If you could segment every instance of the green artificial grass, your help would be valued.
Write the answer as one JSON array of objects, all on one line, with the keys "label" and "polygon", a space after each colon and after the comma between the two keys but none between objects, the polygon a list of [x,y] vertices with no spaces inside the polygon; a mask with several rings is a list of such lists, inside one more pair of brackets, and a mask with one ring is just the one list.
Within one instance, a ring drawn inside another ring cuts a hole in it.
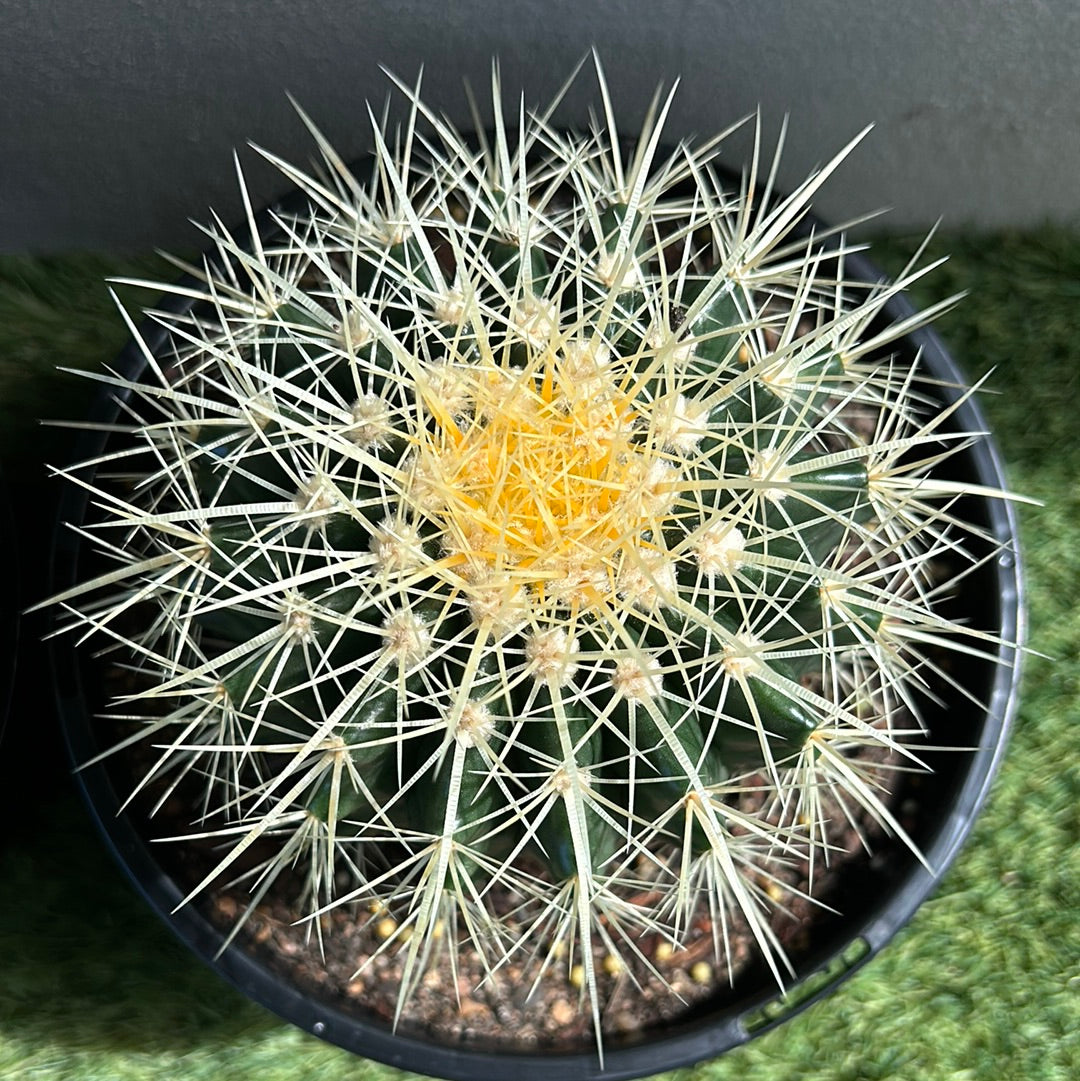
[{"label": "green artificial grass", "polygon": [[[1080,582],[1080,232],[1045,229],[1022,233],[940,236],[933,253],[953,252],[951,261],[920,285],[916,300],[924,304],[961,289],[971,294],[937,326],[972,378],[995,369],[983,404],[1009,467],[1011,487],[1046,504],[1021,509],[1032,646],[1053,659],[1033,656],[1026,663],[1021,709],[1007,758],[969,843],[935,895],[888,948],[826,1001],[720,1060],[661,1076],[667,1081],[729,1081],[745,1079],[969,1081],[1067,1081],[1080,1075],[1080,863],[1076,848],[1080,830],[1080,616],[1076,603]],[[116,869],[73,791],[51,716],[48,675],[35,642],[41,622],[26,620],[14,704],[0,759],[0,1079],[47,1081],[315,1081],[402,1081],[410,1075],[358,1059],[289,1028],[224,985],[174,940]],[[54,367],[92,367],[108,361],[126,337],[101,281],[108,273],[170,273],[159,261],[67,256],[47,259],[0,257],[0,387],[6,406],[0,448],[22,551],[22,604],[44,595],[52,490],[40,463],[65,460],[67,433],[37,426],[35,417],[78,418],[91,389]],[[894,238],[873,248],[878,261],[895,271],[915,243]]]}]

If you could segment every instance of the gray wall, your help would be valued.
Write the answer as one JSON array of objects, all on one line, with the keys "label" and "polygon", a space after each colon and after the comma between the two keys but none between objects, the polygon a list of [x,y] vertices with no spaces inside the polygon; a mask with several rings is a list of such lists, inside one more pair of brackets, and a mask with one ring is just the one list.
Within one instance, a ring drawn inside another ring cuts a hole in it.
[{"label": "gray wall", "polygon": [[[657,80],[683,76],[670,131],[709,133],[760,104],[771,132],[787,112],[792,120],[782,178],[789,186],[871,120],[877,128],[817,201],[818,212],[834,220],[888,205],[891,227],[976,224],[991,226],[1080,219],[1080,6],[1073,0],[897,0],[891,3],[847,0],[737,2],[726,0],[461,0],[448,4],[413,0],[0,0],[0,250],[192,248],[199,241],[186,218],[205,219],[209,205],[231,219],[238,209],[230,152],[250,139],[304,162],[311,146],[285,98],[290,90],[348,155],[367,148],[363,102],[385,98],[381,62],[410,80],[424,63],[426,95],[463,117],[462,75],[484,86],[493,54],[500,55],[507,87],[526,86],[528,100],[541,103],[593,42],[600,48],[620,113],[629,129],[638,121]],[[248,153],[243,158],[257,193],[268,198],[282,185]],[[569,122],[584,116],[590,80],[585,78],[561,115]]]}]

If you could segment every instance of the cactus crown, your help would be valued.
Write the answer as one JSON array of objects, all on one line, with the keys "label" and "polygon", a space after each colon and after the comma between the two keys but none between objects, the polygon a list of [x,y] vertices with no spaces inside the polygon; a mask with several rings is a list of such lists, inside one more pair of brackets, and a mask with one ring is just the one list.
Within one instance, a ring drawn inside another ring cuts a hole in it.
[{"label": "cactus crown", "polygon": [[[493,969],[520,950],[542,971],[566,945],[577,952],[599,1039],[602,1003],[592,944],[633,955],[638,932],[659,930],[677,942],[699,905],[710,906],[718,930],[737,911],[778,974],[783,962],[768,917],[776,861],[827,858],[827,818],[852,809],[902,835],[864,751],[879,746],[894,763],[913,766],[920,697],[945,649],[979,650],[983,634],[945,621],[934,605],[947,586],[931,568],[970,562],[954,507],[961,488],[935,471],[969,436],[950,433],[911,369],[880,357],[920,319],[882,327],[881,307],[925,270],[909,269],[894,286],[845,281],[845,245],[793,234],[813,195],[847,150],[785,199],[757,193],[758,160],[735,191],[714,170],[719,141],[660,153],[667,100],[657,99],[632,150],[624,150],[602,80],[603,119],[585,136],[559,132],[542,113],[506,132],[496,78],[493,138],[466,140],[407,88],[409,122],[393,133],[373,119],[376,154],[366,177],[349,170],[313,126],[325,168],[309,176],[269,154],[306,200],[242,242],[216,224],[213,256],[173,293],[193,299],[190,310],[154,316],[169,329],[167,353],[148,348],[142,381],[98,377],[128,393],[135,446],[107,455],[135,479],[120,492],[101,485],[107,516],[92,532],[117,567],[64,596],[76,626],[120,643],[141,674],[139,736],[157,749],[146,783],[198,777],[200,829],[230,843],[204,889],[260,838],[272,853],[251,874],[259,896],[286,866],[302,869],[311,913],[362,900],[396,916],[406,1002],[444,929],[472,938]],[[524,900],[507,921],[494,901],[502,889]]]}]

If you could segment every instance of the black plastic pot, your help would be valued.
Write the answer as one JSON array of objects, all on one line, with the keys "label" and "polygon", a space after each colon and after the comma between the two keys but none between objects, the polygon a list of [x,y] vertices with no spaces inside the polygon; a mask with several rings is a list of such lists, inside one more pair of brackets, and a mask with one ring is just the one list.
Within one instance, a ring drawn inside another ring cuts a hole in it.
[{"label": "black plastic pot", "polygon": [[[714,1057],[769,1029],[830,992],[885,945],[933,891],[969,833],[1002,754],[1015,704],[1018,649],[1001,645],[998,662],[958,657],[968,668],[962,680],[988,708],[979,713],[959,694],[948,695],[941,709],[927,711],[931,745],[973,748],[969,751],[925,752],[934,774],[913,778],[898,800],[918,807],[909,830],[932,870],[925,869],[901,843],[884,843],[872,858],[845,867],[840,893],[830,899],[841,915],[821,917],[814,930],[812,948],[792,956],[797,978],[784,997],[764,966],[742,973],[734,988],[664,1027],[606,1040],[604,1068],[590,1045],[575,1053],[516,1053],[446,1045],[391,1031],[388,1024],[297,990],[235,943],[218,955],[225,937],[191,904],[174,912],[186,891],[169,876],[161,846],[151,847],[137,822],[116,813],[122,801],[109,760],[77,773],[84,796],[112,852],[147,901],[192,950],[244,994],[300,1028],[358,1054],[397,1067],[451,1079],[514,1077],[522,1081],[610,1081],[644,1076]],[[1005,642],[1019,643],[1023,636],[1020,569],[1016,552],[1016,522],[1009,502],[971,498],[963,509],[967,519],[984,530],[1002,550],[966,578],[957,604],[971,624],[993,631]],[[74,650],[69,636],[52,640],[54,680],[62,725],[73,765],[83,765],[107,746],[91,717],[104,701],[102,670]],[[910,334],[898,349],[906,362],[920,364],[946,404],[959,400],[964,380],[935,332],[923,328]],[[998,452],[985,438],[950,461],[949,475],[993,488],[1005,488]],[[56,590],[85,578],[81,541],[71,529],[60,528],[53,557]],[[80,523],[88,512],[86,491],[69,484],[61,505],[61,522]],[[950,425],[955,430],[986,431],[988,426],[970,398],[959,406]],[[121,355],[114,370],[133,380],[146,363],[134,342]],[[115,393],[99,398],[89,419],[100,424],[115,420],[122,406]],[[850,255],[845,266],[850,278],[871,281],[881,277],[869,261]],[[107,436],[87,430],[78,448],[78,461],[91,459],[103,449]],[[904,298],[895,298],[884,308],[886,321],[902,320],[914,311]],[[166,334],[158,325],[147,325],[142,333],[151,350],[164,349]],[[162,307],[180,308],[175,298]]]}]

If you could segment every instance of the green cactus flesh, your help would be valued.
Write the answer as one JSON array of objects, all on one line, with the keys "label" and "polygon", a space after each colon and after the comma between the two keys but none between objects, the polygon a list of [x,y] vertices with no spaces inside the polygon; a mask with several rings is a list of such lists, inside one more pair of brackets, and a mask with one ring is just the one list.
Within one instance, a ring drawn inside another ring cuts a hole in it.
[{"label": "green cactus flesh", "polygon": [[[235,707],[299,740],[315,718],[331,718],[359,775],[398,758],[381,782],[391,788],[412,777],[425,799],[401,802],[402,827],[437,834],[449,800],[454,800],[455,841],[464,846],[515,845],[530,823],[502,824],[517,786],[475,783],[501,759],[519,777],[570,761],[598,792],[626,789],[630,756],[647,805],[679,800],[752,763],[745,745],[783,759],[796,753],[827,715],[782,688],[797,685],[796,665],[769,655],[807,632],[777,610],[797,611],[841,541],[860,537],[870,504],[864,461],[822,465],[826,455],[801,451],[763,463],[760,447],[717,423],[705,407],[691,420],[673,410],[672,397],[685,382],[716,382],[722,396],[737,375],[718,380],[724,359],[695,358],[692,378],[666,371],[648,347],[618,358],[602,347],[605,291],[597,288],[591,307],[572,311],[574,339],[523,348],[521,370],[474,344],[424,333],[425,363],[453,388],[450,409],[387,351],[358,352],[352,374],[360,403],[376,388],[398,388],[392,411],[409,419],[371,454],[336,452],[318,487],[307,484],[288,422],[213,430],[193,457],[199,505],[236,508],[210,525],[211,569],[220,598],[258,598],[191,616],[202,642],[224,655],[242,648],[222,682]],[[576,872],[565,808],[556,805],[534,837],[535,847],[560,876]],[[309,345],[289,339],[270,323],[271,372],[293,393],[292,375],[317,370]],[[590,836],[590,862],[598,872],[635,825],[609,803]],[[743,386],[744,411],[758,420],[750,435],[771,438],[788,404],[752,380]],[[430,306],[427,285],[413,283],[417,295],[398,298],[418,323],[396,334],[412,359]],[[480,239],[471,269],[499,281],[502,241]],[[588,681],[542,676],[549,662],[575,668],[603,657]],[[249,508],[295,493],[296,513],[253,516]],[[333,805],[341,817],[367,802],[344,781]],[[526,255],[546,280],[566,289],[541,248]],[[467,748],[453,793],[451,738]],[[331,803],[323,784],[307,805],[324,818]],[[740,535],[738,558],[724,557],[723,528]],[[556,635],[563,637],[551,660],[527,661]],[[699,433],[720,431],[710,454],[698,455]],[[332,400],[333,387],[317,378],[304,392]],[[417,446],[412,478],[400,479],[410,465],[401,448]],[[701,589],[709,558],[724,570]],[[262,358],[266,342],[247,342],[243,354]],[[702,556],[702,538],[716,534],[716,555]],[[300,579],[294,589],[283,613],[281,583]],[[817,414],[792,431],[804,442]],[[430,469],[418,498],[415,476]],[[340,569],[344,552],[361,566]],[[479,295],[478,310],[500,300]],[[403,743],[391,757],[391,732]]]},{"label": "green cactus flesh", "polygon": [[[357,900],[389,907],[413,932],[405,979],[414,983],[441,912],[480,911],[500,957],[553,920],[586,951],[597,920],[611,920],[611,899],[649,890],[638,924],[674,936],[700,902],[739,908],[763,949],[775,954],[761,882],[773,858],[822,852],[822,794],[844,793],[893,826],[885,801],[848,766],[866,745],[903,755],[923,679],[922,643],[960,635],[933,610],[930,557],[965,558],[950,485],[937,486],[931,472],[950,444],[907,368],[877,359],[895,334],[873,322],[897,286],[845,284],[842,254],[790,235],[810,192],[756,207],[715,181],[712,146],[657,156],[658,124],[645,130],[630,160],[613,134],[562,135],[525,120],[517,154],[503,136],[483,154],[430,114],[436,151],[422,155],[412,123],[389,150],[381,132],[370,182],[352,177],[323,142],[326,176],[289,175],[306,192],[307,208],[281,214],[251,249],[220,230],[192,312],[168,317],[171,355],[154,358],[132,396],[146,467],[102,527],[109,552],[126,566],[68,595],[112,593],[78,614],[77,623],[104,632],[149,608],[133,654],[147,684],[147,735],[164,750],[154,773],[203,777],[203,801],[233,843],[214,874],[226,871],[252,839],[279,840],[282,864],[296,865],[298,838],[313,837],[307,878],[312,911]],[[504,927],[490,901],[501,882],[532,900]],[[741,808],[746,792],[765,793],[755,818]]]}]

